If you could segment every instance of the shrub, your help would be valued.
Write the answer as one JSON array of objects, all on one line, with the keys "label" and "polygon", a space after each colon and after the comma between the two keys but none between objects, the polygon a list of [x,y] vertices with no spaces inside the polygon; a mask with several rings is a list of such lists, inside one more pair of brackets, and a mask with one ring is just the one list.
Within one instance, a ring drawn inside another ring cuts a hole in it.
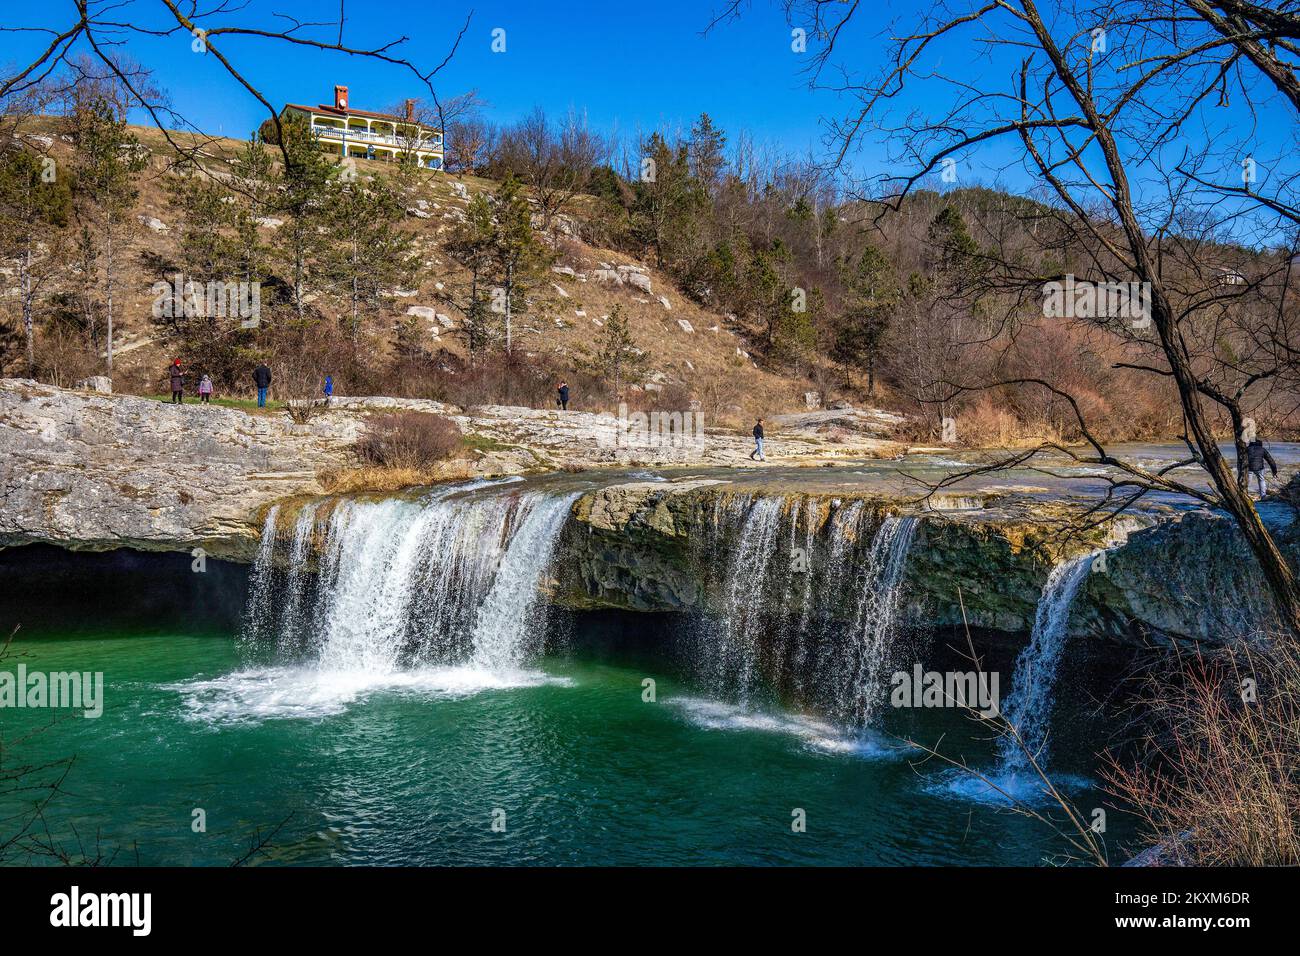
[{"label": "shrub", "polygon": [[385,468],[423,470],[454,456],[462,449],[462,435],[456,424],[443,416],[431,413],[405,411],[376,416],[371,419],[365,435],[357,444],[357,455],[365,464]]},{"label": "shrub", "polygon": [[1211,657],[1197,653],[1187,661],[1177,660],[1164,672],[1151,673],[1139,702],[1145,714],[1146,733],[1133,745],[1133,761],[1108,753],[1104,775],[1109,789],[1130,805],[1146,826],[1148,842],[1168,856],[1198,866],[1294,866],[1300,863],[1300,779],[1295,769],[1300,763],[1300,655],[1286,636],[1276,634],[1253,649],[1249,644]]}]

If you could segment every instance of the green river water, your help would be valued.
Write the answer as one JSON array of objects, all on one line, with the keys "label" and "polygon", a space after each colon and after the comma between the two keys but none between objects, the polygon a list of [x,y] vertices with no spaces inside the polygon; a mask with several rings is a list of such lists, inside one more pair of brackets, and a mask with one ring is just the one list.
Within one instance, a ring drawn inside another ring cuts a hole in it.
[{"label": "green river water", "polygon": [[[64,849],[115,855],[115,863],[225,865],[242,858],[260,833],[284,824],[253,864],[1030,864],[1062,860],[1067,847],[1042,824],[968,796],[971,782],[888,737],[852,741],[814,719],[776,712],[740,712],[640,663],[579,654],[545,658],[539,668],[506,678],[450,668],[409,671],[387,680],[318,672],[313,666],[262,666],[229,635],[99,633],[74,637],[43,635],[16,641],[3,668],[104,671],[106,704],[99,719],[50,710],[1,710],[8,766],[76,758],[44,815],[50,834]],[[966,716],[944,710],[922,712],[903,733],[923,741],[945,736],[944,750],[989,768],[995,747]],[[39,794],[10,794],[0,799],[0,811],[10,832]],[[1071,793],[1085,809],[1105,799],[1085,784]],[[1121,839],[1122,814],[1112,812],[1108,841]],[[656,678],[656,702],[643,701],[643,680]],[[206,811],[206,832],[194,832],[195,809]],[[792,829],[796,809],[805,811],[806,831]],[[12,850],[5,862],[43,862]]]}]

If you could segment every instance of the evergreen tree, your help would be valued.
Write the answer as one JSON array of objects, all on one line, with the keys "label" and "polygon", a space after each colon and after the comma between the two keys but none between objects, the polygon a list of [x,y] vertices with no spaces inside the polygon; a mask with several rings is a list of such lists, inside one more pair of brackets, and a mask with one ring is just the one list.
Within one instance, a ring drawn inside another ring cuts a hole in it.
[{"label": "evergreen tree", "polygon": [[704,209],[704,196],[697,181],[691,174],[686,146],[671,147],[657,131],[643,144],[645,159],[649,161],[643,168],[645,173],[637,183],[632,215],[633,236],[640,242],[653,249],[657,267],[662,268],[677,257],[677,253],[692,243],[698,231],[697,215]]},{"label": "evergreen tree", "polygon": [[54,247],[60,235],[59,230],[67,224],[71,206],[71,194],[66,177],[60,177],[52,161],[35,155],[20,146],[16,145],[0,156],[0,256],[16,263],[28,370],[29,375],[35,375],[34,304],[39,288],[53,273],[57,258]]},{"label": "evergreen tree", "polygon": [[722,170],[725,164],[724,154],[726,139],[725,133],[714,125],[707,113],[703,113],[692,128],[689,145],[690,167],[693,175],[711,196],[719,183]]},{"label": "evergreen tree", "polygon": [[845,309],[843,319],[833,344],[834,358],[847,368],[859,364],[866,365],[868,394],[874,394],[879,355],[900,293],[892,266],[887,257],[869,243],[857,259],[841,263],[841,277],[845,291]]},{"label": "evergreen tree", "polygon": [[315,136],[300,122],[283,123],[283,137],[288,160],[281,173],[275,208],[286,220],[276,233],[276,250],[288,273],[293,309],[299,321],[305,317],[305,303],[309,283],[314,283],[316,275],[326,267],[330,249],[328,226],[330,218],[330,180],[336,169],[321,150]]},{"label": "evergreen tree", "polygon": [[462,328],[471,365],[490,342],[494,332],[489,287],[496,255],[496,224],[493,217],[493,207],[486,194],[477,192],[467,205],[465,219],[455,226],[444,248],[449,256],[469,274],[468,283],[462,288],[459,283],[451,283],[443,296],[463,314]]},{"label": "evergreen tree", "polygon": [[344,288],[350,315],[350,334],[354,342],[358,340],[363,317],[374,313],[379,306],[381,289],[406,282],[416,272],[411,237],[400,229],[404,208],[393,189],[380,179],[368,184],[355,180],[339,184],[331,209],[330,227],[337,243],[330,269]]},{"label": "evergreen tree", "polygon": [[246,282],[259,282],[266,278],[268,249],[259,232],[260,222],[270,216],[276,202],[277,194],[272,156],[255,133],[245,144],[232,164],[235,175],[232,185],[236,195],[232,252],[236,267]]},{"label": "evergreen tree", "polygon": [[594,352],[583,351],[580,363],[603,380],[613,384],[613,396],[621,400],[623,385],[641,377],[650,360],[650,356],[637,347],[626,318],[622,315],[620,306],[615,306],[598,334]]},{"label": "evergreen tree", "polygon": [[520,183],[513,175],[507,175],[494,194],[490,203],[495,228],[493,246],[495,264],[500,285],[493,293],[493,310],[504,315],[505,335],[505,349],[508,355],[512,347],[512,317],[526,307],[526,293],[529,281],[549,265],[549,253],[538,240],[531,226],[531,214]]}]

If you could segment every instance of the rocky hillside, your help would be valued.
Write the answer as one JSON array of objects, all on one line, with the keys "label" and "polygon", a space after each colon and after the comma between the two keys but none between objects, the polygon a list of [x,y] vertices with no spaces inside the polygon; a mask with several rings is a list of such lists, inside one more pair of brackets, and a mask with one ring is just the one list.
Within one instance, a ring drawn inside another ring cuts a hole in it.
[{"label": "rocky hillside", "polygon": [[[590,346],[615,306],[628,318],[635,342],[650,358],[642,380],[631,385],[630,392],[655,392],[681,385],[706,406],[712,420],[734,420],[814,407],[818,400],[805,379],[757,365],[753,354],[756,331],[734,316],[702,309],[679,291],[666,274],[622,254],[594,246],[584,240],[583,197],[578,197],[571,212],[557,217],[554,236],[545,237],[555,261],[544,276],[530,281],[526,307],[512,328],[515,345],[527,359],[545,359],[557,367],[572,367],[576,357]],[[166,391],[162,372],[173,353],[152,315],[154,282],[171,282],[180,270],[177,253],[182,217],[174,190],[176,155],[157,129],[133,126],[132,132],[150,157],[138,178],[138,197],[126,216],[127,236],[117,269],[114,390],[146,395]],[[421,170],[401,195],[406,217],[400,228],[413,238],[420,267],[412,282],[382,290],[384,305],[380,318],[367,330],[366,343],[380,365],[414,324],[418,346],[435,356],[464,357],[463,320],[448,292],[465,277],[445,253],[444,243],[475,194],[497,188],[491,180]],[[27,141],[65,166],[73,161],[69,135],[59,132],[61,120],[48,119],[26,134]],[[220,181],[232,180],[231,163],[243,143],[217,138],[205,141],[202,152],[205,174]],[[322,288],[307,297],[311,308],[327,319],[337,319],[347,312],[344,290]],[[61,293],[76,294],[79,273],[73,268],[51,279],[42,290],[47,302]],[[356,159],[357,175],[391,177],[392,164]],[[259,237],[269,245],[286,222],[271,215],[258,220]],[[6,267],[2,292],[13,318],[18,292],[14,269]],[[608,397],[574,391],[575,408],[603,409]],[[68,376],[56,384],[73,385],[80,365],[71,361]],[[11,375],[22,366],[15,355]]]}]

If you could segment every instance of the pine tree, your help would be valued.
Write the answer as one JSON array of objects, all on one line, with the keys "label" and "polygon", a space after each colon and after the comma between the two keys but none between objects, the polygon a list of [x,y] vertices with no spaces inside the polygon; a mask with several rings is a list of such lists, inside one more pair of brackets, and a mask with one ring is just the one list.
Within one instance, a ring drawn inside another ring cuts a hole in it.
[{"label": "pine tree", "polygon": [[299,122],[283,124],[283,132],[288,160],[281,174],[275,209],[287,219],[276,235],[276,249],[288,272],[294,312],[299,320],[304,318],[308,286],[325,264],[329,251],[328,228],[330,201],[328,192],[335,169],[320,148],[315,136]]},{"label": "pine tree", "polygon": [[493,195],[490,206],[495,224],[494,245],[494,259],[501,285],[493,295],[493,308],[504,315],[505,333],[505,349],[508,355],[512,347],[512,318],[526,302],[526,293],[529,280],[539,274],[549,263],[549,254],[537,238],[531,226],[531,214],[518,180],[512,175],[507,175]]},{"label": "pine tree", "polygon": [[900,294],[893,268],[887,257],[869,243],[857,259],[841,263],[841,276],[845,291],[845,309],[842,323],[835,338],[833,349],[835,358],[847,368],[852,365],[865,364],[868,378],[868,394],[874,394],[876,372],[881,348]]},{"label": "pine tree", "polygon": [[15,262],[18,275],[28,374],[35,375],[34,304],[39,287],[53,272],[53,264],[57,258],[53,249],[59,235],[58,230],[67,224],[71,206],[71,195],[66,177],[60,177],[52,160],[36,156],[20,146],[15,146],[0,156],[0,255]]},{"label": "pine tree", "polygon": [[715,125],[707,113],[702,113],[692,129],[688,148],[690,157],[691,173],[711,195],[719,183],[721,171],[725,164],[725,154],[726,134]]},{"label": "pine tree", "polygon": [[620,306],[615,306],[598,334],[595,352],[582,352],[580,363],[602,379],[613,384],[613,395],[621,400],[623,384],[641,377],[650,360],[650,356],[637,347],[626,318],[622,315]]},{"label": "pine tree", "polygon": [[403,217],[403,207],[392,188],[380,179],[370,183],[353,180],[339,184],[332,204],[329,227],[337,243],[331,263],[331,271],[343,286],[350,312],[349,331],[354,342],[358,340],[363,317],[374,313],[378,308],[381,290],[407,281],[417,271],[412,252],[412,239],[398,227]]},{"label": "pine tree", "polygon": [[496,255],[496,228],[492,205],[485,193],[476,193],[467,205],[465,218],[455,226],[444,248],[448,255],[468,273],[469,281],[464,287],[451,282],[443,297],[460,311],[463,317],[461,327],[471,364],[489,343],[494,333],[488,288]]},{"label": "pine tree", "polygon": [[259,232],[261,221],[268,217],[273,209],[277,194],[272,156],[255,133],[246,143],[232,164],[235,177],[231,184],[236,198],[232,252],[236,267],[246,282],[261,282],[266,276],[268,249]]},{"label": "pine tree", "polygon": [[633,235],[641,242],[654,250],[656,264],[660,269],[677,258],[678,252],[691,246],[698,231],[698,217],[704,208],[704,195],[697,180],[691,174],[686,146],[671,147],[657,131],[643,145],[646,163],[643,169],[644,174],[637,182],[632,214]]}]

